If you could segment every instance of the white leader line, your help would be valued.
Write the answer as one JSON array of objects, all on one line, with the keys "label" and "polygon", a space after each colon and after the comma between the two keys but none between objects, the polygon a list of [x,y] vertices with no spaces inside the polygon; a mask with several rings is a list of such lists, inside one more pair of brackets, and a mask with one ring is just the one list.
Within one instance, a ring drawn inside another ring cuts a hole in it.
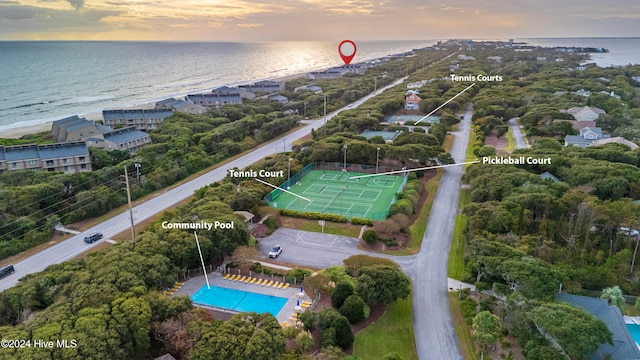
[{"label": "white leader line", "polygon": [[271,184],[262,180],[258,179],[259,178],[254,178],[254,180],[258,181],[264,184],[280,190],[290,194],[307,201],[311,202],[313,201],[307,198],[306,198],[294,193],[287,190]]},{"label": "white leader line", "polygon": [[433,166],[427,167],[402,170],[388,172],[375,174],[371,174],[358,176],[349,177],[349,179],[355,179],[385,175],[401,173],[405,173],[415,171],[427,170],[432,169],[442,168],[462,165],[473,164],[481,162],[479,159],[475,161],[467,162],[452,164]]},{"label": "white leader line", "polygon": [[475,83],[472,83],[472,84],[445,102],[434,110],[417,121],[414,125],[414,126],[421,122],[440,109],[460,95],[475,85]]}]

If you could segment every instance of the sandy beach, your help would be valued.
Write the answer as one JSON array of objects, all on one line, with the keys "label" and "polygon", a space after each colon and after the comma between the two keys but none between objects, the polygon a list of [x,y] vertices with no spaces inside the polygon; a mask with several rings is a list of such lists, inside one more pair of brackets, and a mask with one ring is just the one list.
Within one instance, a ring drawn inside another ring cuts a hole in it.
[{"label": "sandy beach", "polygon": [[[45,123],[28,126],[5,129],[0,132],[0,138],[21,138],[22,136],[42,133],[51,131],[52,121],[50,121]],[[299,74],[294,74],[271,79],[269,80],[276,81],[285,82],[304,77],[306,73],[297,73]],[[102,122],[102,112],[95,112],[80,116],[90,120]],[[126,108],[125,109],[153,109],[156,103],[146,103],[144,104],[139,104],[135,106]]]}]

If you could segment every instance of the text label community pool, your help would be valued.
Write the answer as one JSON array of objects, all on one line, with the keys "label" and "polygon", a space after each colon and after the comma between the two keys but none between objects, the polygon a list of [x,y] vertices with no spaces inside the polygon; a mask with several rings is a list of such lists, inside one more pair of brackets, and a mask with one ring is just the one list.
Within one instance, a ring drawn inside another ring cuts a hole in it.
[{"label": "text label community pool", "polygon": [[180,223],[164,221],[162,224],[162,229],[175,229],[202,230],[206,230],[210,231],[213,229],[234,229],[234,221],[226,222],[222,222],[216,221],[212,223],[204,221],[199,222],[185,223]]}]

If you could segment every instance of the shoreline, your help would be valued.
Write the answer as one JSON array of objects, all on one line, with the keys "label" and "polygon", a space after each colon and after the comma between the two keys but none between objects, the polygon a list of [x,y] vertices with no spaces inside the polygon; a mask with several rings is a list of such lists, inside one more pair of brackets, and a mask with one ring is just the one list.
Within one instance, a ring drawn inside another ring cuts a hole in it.
[{"label": "shoreline", "polygon": [[[53,121],[47,121],[42,123],[14,128],[3,129],[0,134],[0,138],[13,139],[19,139],[27,135],[34,135],[42,133],[48,133],[51,129]],[[261,79],[264,80],[286,82],[301,78],[305,76],[306,72],[304,73],[299,73],[271,78]],[[83,115],[77,114],[79,117],[83,117],[88,120],[102,122],[102,111],[98,111],[84,114]],[[152,102],[143,103],[127,107],[123,107],[123,109],[140,109],[142,108],[147,109],[155,107],[155,101],[150,101]],[[237,84],[251,84],[261,80],[241,82]],[[174,96],[179,98],[185,96]],[[193,92],[197,94],[202,92]]]}]

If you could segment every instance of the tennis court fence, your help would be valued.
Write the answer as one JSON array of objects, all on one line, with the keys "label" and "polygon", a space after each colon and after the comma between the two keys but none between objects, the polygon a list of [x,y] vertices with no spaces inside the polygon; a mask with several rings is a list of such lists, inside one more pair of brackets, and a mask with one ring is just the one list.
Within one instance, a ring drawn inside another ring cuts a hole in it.
[{"label": "tennis court fence", "polygon": [[[283,189],[288,189],[299,181],[312,170],[326,170],[341,171],[344,167],[344,163],[340,162],[315,162],[307,165],[300,171],[278,186]],[[355,172],[359,173],[374,174],[376,173],[376,166],[357,164],[352,164],[346,163],[346,171],[353,173]],[[283,192],[279,189],[275,189],[265,196],[264,200],[270,203],[276,199]],[[383,166],[378,166],[378,173],[397,171],[403,170],[402,168]],[[403,177],[402,189],[406,184],[407,178],[406,174],[399,173],[390,175],[393,176]]]}]

